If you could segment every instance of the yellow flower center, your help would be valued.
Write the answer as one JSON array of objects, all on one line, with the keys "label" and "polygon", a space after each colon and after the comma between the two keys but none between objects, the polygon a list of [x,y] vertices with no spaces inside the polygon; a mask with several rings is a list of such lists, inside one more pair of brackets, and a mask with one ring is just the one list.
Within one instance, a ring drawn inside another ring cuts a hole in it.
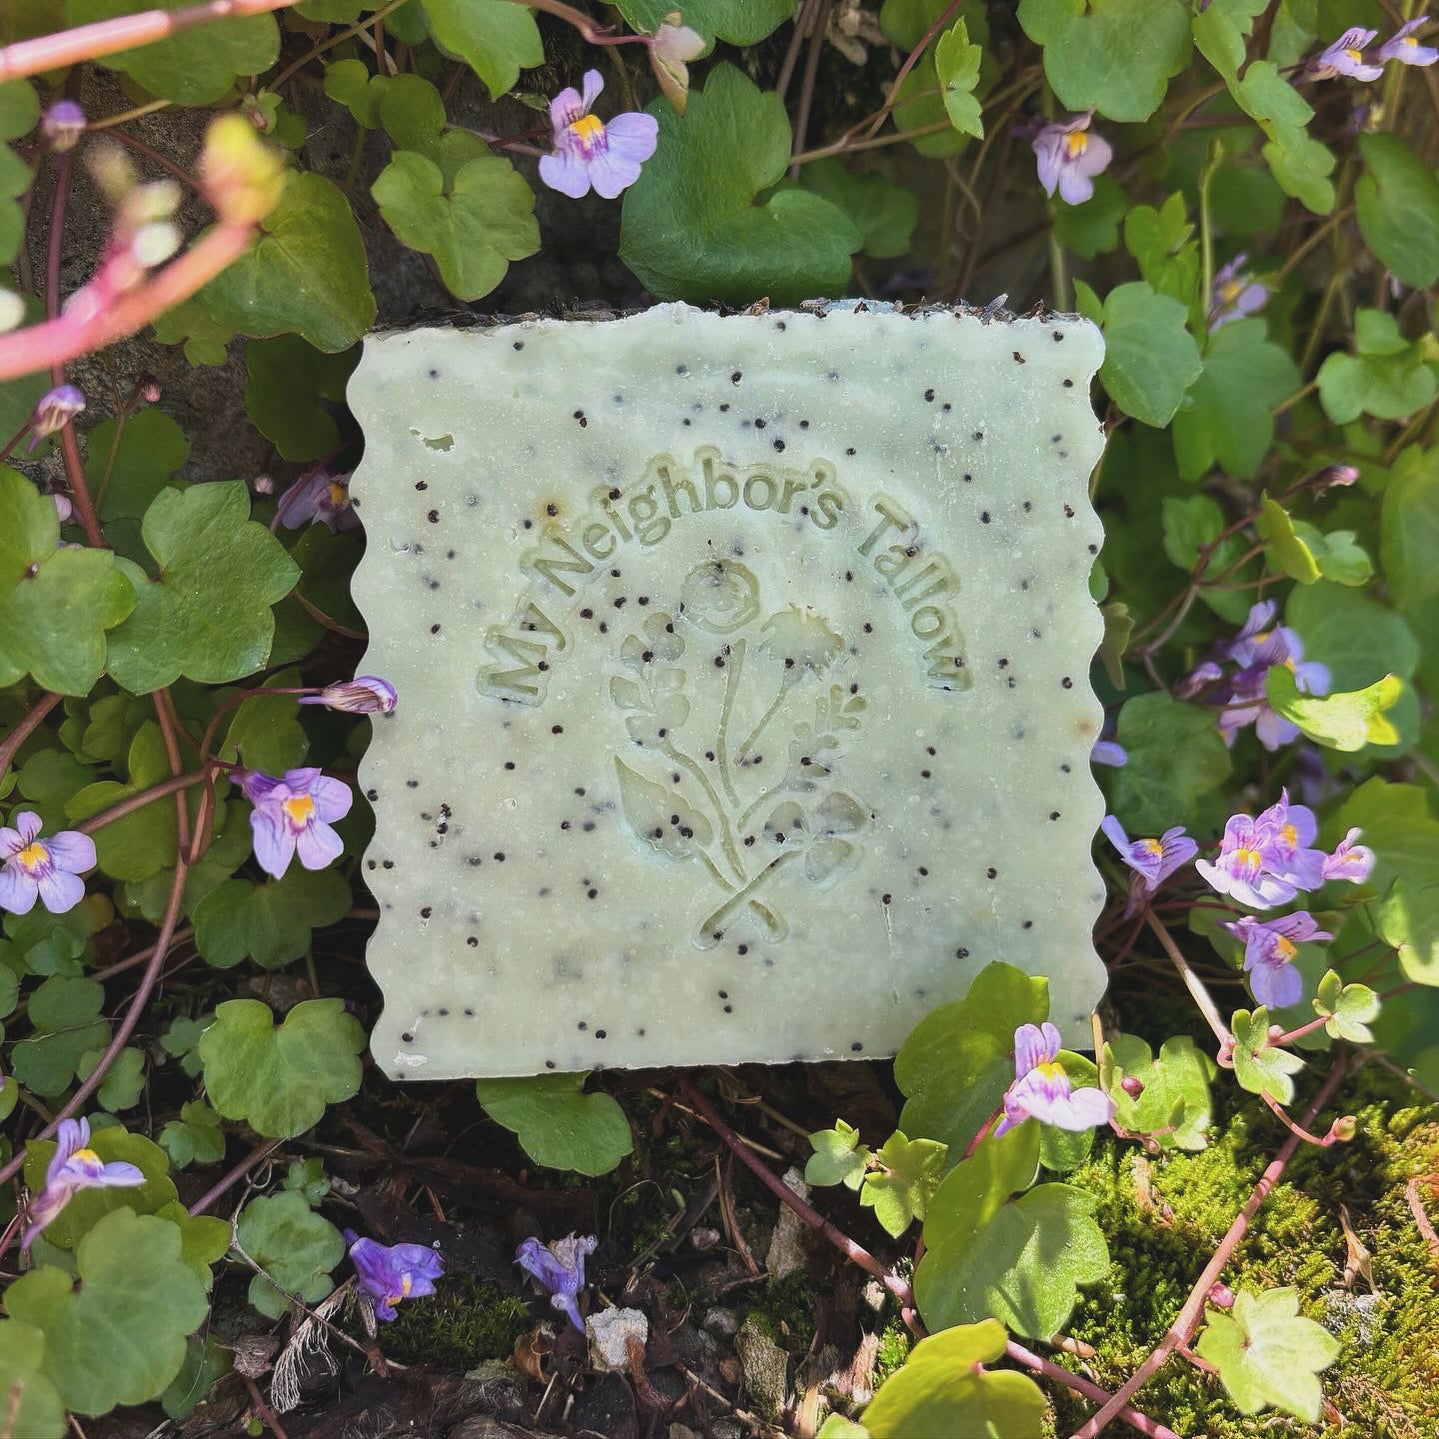
[{"label": "yellow flower center", "polygon": [[1298,844],[1296,827],[1292,824],[1287,824],[1281,828],[1281,835],[1287,845],[1297,847]]},{"label": "yellow flower center", "polygon": [[568,128],[586,147],[595,144],[604,135],[604,124],[593,114],[586,114],[571,122]]},{"label": "yellow flower center", "polygon": [[49,861],[49,854],[44,845],[37,841],[33,841],[19,852],[16,857],[22,868],[31,873],[39,869]]},{"label": "yellow flower center", "polygon": [[1150,854],[1156,857],[1162,856],[1163,852],[1163,848],[1161,843],[1158,839],[1152,838],[1146,838],[1139,842]]},{"label": "yellow flower center", "polygon": [[1220,285],[1220,299],[1226,305],[1236,302],[1244,290],[1246,281],[1236,278],[1232,278]]},{"label": "yellow flower center", "polygon": [[1357,64],[1362,63],[1363,57],[1363,53],[1360,49],[1354,48],[1347,48],[1343,53],[1352,61]]},{"label": "yellow flower center", "polygon": [[348,505],[348,491],[346,486],[332,481],[328,488],[329,503],[336,508],[342,508]]},{"label": "yellow flower center", "polygon": [[413,1286],[412,1277],[408,1274],[404,1274],[401,1280],[401,1289],[399,1293],[387,1295],[384,1302],[392,1306],[409,1297]]},{"label": "yellow flower center", "polygon": [[1417,38],[1413,36],[1407,36],[1402,38],[1401,43],[1407,47],[1418,48],[1419,42]]},{"label": "yellow flower center", "polygon": [[307,795],[301,795],[283,801],[283,807],[290,820],[297,824],[304,824],[315,814],[315,807],[313,799]]},{"label": "yellow flower center", "polygon": [[88,1164],[98,1164],[102,1162],[99,1155],[91,1148],[80,1148],[73,1153],[72,1159]]},{"label": "yellow flower center", "polygon": [[1064,143],[1071,159],[1079,157],[1086,152],[1089,142],[1089,136],[1084,131],[1075,131],[1066,135]]},{"label": "yellow flower center", "polygon": [[1255,849],[1242,847],[1235,850],[1235,857],[1240,866],[1259,868],[1262,864],[1262,857],[1259,851]]},{"label": "yellow flower center", "polygon": [[1297,953],[1297,948],[1289,939],[1282,935],[1276,935],[1275,940],[1275,950],[1280,959],[1287,962],[1293,959]]},{"label": "yellow flower center", "polygon": [[1055,1083],[1067,1080],[1067,1074],[1061,1065],[1053,1061],[1047,1061],[1036,1066],[1036,1071],[1049,1081]]}]

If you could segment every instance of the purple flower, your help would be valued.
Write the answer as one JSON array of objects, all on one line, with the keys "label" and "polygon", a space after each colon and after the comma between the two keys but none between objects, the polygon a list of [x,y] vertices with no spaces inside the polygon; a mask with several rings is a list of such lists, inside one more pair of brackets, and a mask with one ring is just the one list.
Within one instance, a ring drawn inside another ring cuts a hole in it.
[{"label": "purple flower", "polygon": [[1320,930],[1310,913],[1301,910],[1272,920],[1261,921],[1249,915],[1223,926],[1245,943],[1244,969],[1250,976],[1250,988],[1256,1000],[1270,1009],[1284,1008],[1297,1002],[1302,995],[1302,978],[1292,962],[1297,955],[1299,942],[1326,941],[1333,937],[1330,933]]},{"label": "purple flower", "polygon": [[605,83],[597,70],[588,70],[583,77],[583,96],[570,86],[551,101],[549,107],[555,153],[539,159],[540,177],[547,186],[574,199],[586,195],[592,187],[604,199],[613,199],[638,179],[642,163],[656,151],[658,123],[654,117],[639,112],[621,113],[606,124],[590,112]]},{"label": "purple flower", "polygon": [[52,388],[42,395],[32,414],[30,422],[31,435],[29,447],[32,451],[40,441],[57,432],[70,422],[73,417],[84,410],[86,406],[85,396],[79,388],[70,384],[63,384]]},{"label": "purple flower", "polygon": [[352,506],[349,494],[350,474],[331,474],[322,463],[302,475],[282,496],[277,507],[277,517],[286,528],[297,528],[317,521],[326,524],[334,533],[356,528],[360,521]]},{"label": "purple flower", "polygon": [[1169,829],[1159,838],[1141,838],[1131,842],[1116,816],[1106,816],[1101,825],[1101,830],[1116,848],[1127,866],[1134,871],[1125,918],[1137,912],[1146,897],[1154,893],[1162,881],[1196,856],[1198,844],[1186,835],[1182,826]]},{"label": "purple flower", "polygon": [[1354,843],[1363,831],[1356,827],[1350,829],[1332,854],[1325,857],[1322,869],[1322,876],[1325,881],[1344,879],[1354,883],[1361,883],[1367,880],[1375,864],[1375,855],[1369,847]]},{"label": "purple flower", "polygon": [[82,900],[86,889],[79,874],[96,866],[95,842],[87,835],[76,831],[62,831],[42,841],[39,837],[42,825],[39,815],[27,809],[14,816],[15,828],[0,828],[0,909],[23,915],[32,909],[38,897],[49,913],[66,913]]},{"label": "purple flower", "polygon": [[254,771],[240,771],[237,778],[244,795],[254,807],[250,818],[255,856],[262,869],[275,878],[282,878],[296,853],[305,870],[321,870],[338,857],[344,848],[341,839],[329,825],[347,814],[352,804],[352,792],[343,782],[323,776],[318,767],[292,769],[279,779]]},{"label": "purple flower", "polygon": [[1215,861],[1196,860],[1196,869],[1215,890],[1253,908],[1262,909],[1290,902],[1300,889],[1314,889],[1323,883],[1324,853],[1308,847],[1318,829],[1313,812],[1304,806],[1289,806],[1286,789],[1279,802],[1256,817],[1235,814],[1227,821],[1219,855]]},{"label": "purple flower", "polygon": [[1286,788],[1281,790],[1281,799],[1257,817],[1256,823],[1273,831],[1268,850],[1276,869],[1300,889],[1307,890],[1318,888],[1324,881],[1324,868],[1329,857],[1322,851],[1310,847],[1317,833],[1317,822],[1313,811],[1303,805],[1290,805]]},{"label": "purple flower", "polygon": [[376,676],[358,676],[350,681],[329,685],[315,695],[303,697],[297,702],[303,705],[322,705],[337,711],[360,714],[391,713],[397,705],[397,693],[390,683]]},{"label": "purple flower", "polygon": [[1316,496],[1321,495],[1332,488],[1351,487],[1358,481],[1360,473],[1356,466],[1345,464],[1335,464],[1326,467],[1314,479],[1311,483]]},{"label": "purple flower", "polygon": [[41,121],[41,135],[52,151],[62,153],[72,150],[86,130],[87,118],[84,109],[73,100],[63,99],[53,104],[45,111]]},{"label": "purple flower", "polygon": [[145,1174],[134,1165],[122,1162],[105,1162],[89,1147],[90,1131],[88,1120],[61,1120],[57,1133],[57,1149],[48,1166],[44,1187],[30,1205],[22,1247],[27,1249],[33,1239],[57,1217],[75,1193],[88,1188],[103,1187],[133,1187],[146,1183]]},{"label": "purple flower", "polygon": [[1183,700],[1189,700],[1218,684],[1224,678],[1224,671],[1218,662],[1207,660],[1197,665],[1191,672],[1179,681],[1174,690],[1176,698]]},{"label": "purple flower", "polygon": [[1345,75],[1361,81],[1373,81],[1383,75],[1382,66],[1365,62],[1363,51],[1376,37],[1377,31],[1354,27],[1348,30],[1310,62],[1305,72],[1306,78],[1313,80],[1329,79],[1339,75]]},{"label": "purple flower", "polygon": [[570,1235],[546,1245],[534,1238],[526,1239],[516,1251],[515,1262],[538,1282],[549,1295],[553,1306],[567,1315],[571,1323],[583,1333],[585,1328],[577,1305],[577,1295],[585,1285],[585,1258],[597,1248],[597,1237]]},{"label": "purple flower", "polygon": [[1219,653],[1239,667],[1220,699],[1224,706],[1218,720],[1218,729],[1227,744],[1232,745],[1238,731],[1252,723],[1263,747],[1272,752],[1298,738],[1299,729],[1269,705],[1266,690],[1267,672],[1279,664],[1291,669],[1299,692],[1322,696],[1330,690],[1330,672],[1321,662],[1303,661],[1304,646],[1294,630],[1282,626],[1270,628],[1278,607],[1272,599],[1255,603],[1239,633]]},{"label": "purple flower", "polygon": [[1038,178],[1047,195],[1053,196],[1057,189],[1062,200],[1073,206],[1091,199],[1094,192],[1092,177],[1106,170],[1112,158],[1112,148],[1103,137],[1089,132],[1092,110],[1065,122],[1056,122],[1044,125],[1032,141],[1032,148],[1037,158]]},{"label": "purple flower", "polygon": [[1439,48],[1421,45],[1413,33],[1428,23],[1429,15],[1422,15],[1406,23],[1376,51],[1375,58],[1381,62],[1393,60],[1405,65],[1426,66],[1434,64],[1439,58]]},{"label": "purple flower", "polygon": [[355,1268],[360,1292],[373,1301],[376,1318],[392,1322],[397,1316],[395,1306],[403,1300],[433,1295],[434,1281],[444,1276],[444,1266],[440,1254],[427,1246],[407,1243],[387,1246],[368,1238],[359,1238],[352,1230],[344,1230],[350,1258]]},{"label": "purple flower", "polygon": [[1248,258],[1247,253],[1239,253],[1214,276],[1208,327],[1213,331],[1232,321],[1255,314],[1267,303],[1269,292],[1267,286],[1253,278],[1244,268]]},{"label": "purple flower", "polygon": [[1067,1072],[1056,1061],[1062,1038],[1053,1023],[1046,1022],[1041,1026],[1026,1023],[1015,1030],[1015,1079],[1004,1096],[1002,1117],[993,1132],[996,1137],[1031,1117],[1064,1130],[1078,1131],[1108,1124],[1114,1113],[1114,1102],[1098,1088],[1088,1087],[1073,1090]]},{"label": "purple flower", "polygon": [[1128,759],[1127,751],[1118,742],[1101,740],[1095,742],[1090,755],[1091,764],[1096,764],[1114,767],[1125,767]]}]

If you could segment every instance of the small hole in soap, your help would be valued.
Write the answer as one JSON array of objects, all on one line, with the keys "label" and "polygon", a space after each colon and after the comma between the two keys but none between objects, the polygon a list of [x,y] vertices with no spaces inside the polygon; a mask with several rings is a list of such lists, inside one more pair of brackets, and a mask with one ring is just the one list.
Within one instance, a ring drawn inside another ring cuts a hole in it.
[{"label": "small hole in soap", "polygon": [[1073,681],[1071,677],[1066,676],[1062,678],[1061,683],[1062,687],[1066,689],[1073,689]]},{"label": "small hole in soap", "polygon": [[1061,815],[1060,811],[1054,810],[1049,813],[1049,817],[1050,821],[1056,821],[1060,819]]},{"label": "small hole in soap", "polygon": [[730,404],[727,402],[719,405],[718,408],[721,413],[727,413],[730,408]]},{"label": "small hole in soap", "polygon": [[595,1031],[595,1039],[603,1040],[607,1038],[607,1031],[603,1029],[599,1029]]},{"label": "small hole in soap", "polygon": [[857,1053],[863,1051],[863,1044],[859,1041],[853,1041],[850,1046],[851,1051]]},{"label": "small hole in soap", "polygon": [[516,767],[515,761],[508,760],[503,763],[503,768],[508,771],[513,771]]},{"label": "small hole in soap", "polygon": [[413,1033],[409,1032],[403,1032],[400,1037],[403,1043],[413,1043],[414,1039]]},{"label": "small hole in soap", "polygon": [[[476,936],[471,935],[467,938],[466,942],[469,947],[477,947],[479,942]],[[472,1011],[467,1011],[465,1012],[469,1013]]]},{"label": "small hole in soap", "polygon": [[1022,929],[1027,930],[1031,929],[1033,927],[1033,923],[1032,919],[1027,919],[1022,922]]},{"label": "small hole in soap", "polygon": [[737,370],[732,373],[730,377],[732,384],[738,385],[742,380],[742,371]]},{"label": "small hole in soap", "polygon": [[981,523],[988,525],[991,521],[991,514],[987,511],[981,512],[980,519]]},{"label": "small hole in soap", "polygon": [[889,892],[881,895],[881,903],[887,906],[891,904],[893,896]]},{"label": "small hole in soap", "polygon": [[997,868],[993,867],[989,867],[986,872],[988,878],[992,880],[996,878],[998,873]]},{"label": "small hole in soap", "polygon": [[551,733],[557,735],[563,733],[563,726],[558,724],[552,726]]},{"label": "small hole in soap", "polygon": [[970,952],[968,948],[960,946],[955,951],[955,958],[962,959],[969,957]]},{"label": "small hole in soap", "polygon": [[935,392],[932,388],[926,390],[923,397],[926,402],[932,403],[935,398]]},{"label": "small hole in soap", "polygon": [[506,857],[504,851],[496,851],[493,856],[493,859],[497,862],[504,862]]}]

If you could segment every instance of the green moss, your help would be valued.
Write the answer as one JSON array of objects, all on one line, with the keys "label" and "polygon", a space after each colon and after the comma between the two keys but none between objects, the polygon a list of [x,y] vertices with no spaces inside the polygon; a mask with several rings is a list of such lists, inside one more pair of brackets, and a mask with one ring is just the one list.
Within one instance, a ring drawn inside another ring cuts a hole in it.
[{"label": "green moss", "polygon": [[[1222,1278],[1233,1289],[1297,1288],[1303,1311],[1335,1332],[1343,1347],[1339,1359],[1322,1377],[1326,1392],[1346,1422],[1327,1432],[1341,1439],[1406,1439],[1439,1432],[1439,1280],[1404,1196],[1410,1176],[1439,1172],[1439,1106],[1415,1106],[1415,1092],[1376,1064],[1349,1080],[1340,1097],[1359,1124],[1354,1143],[1325,1150],[1303,1145],[1264,1204]],[[1196,1154],[1145,1155],[1131,1144],[1103,1142],[1069,1180],[1095,1196],[1112,1257],[1107,1279],[1083,1292],[1066,1332],[1096,1349],[1086,1368],[1105,1388],[1116,1389],[1159,1341],[1209,1256],[1230,1226],[1284,1136],[1268,1112],[1221,1081],[1215,1099],[1234,1107],[1208,1149]],[[1309,1427],[1271,1412],[1247,1418],[1237,1414],[1218,1381],[1173,1358],[1135,1402],[1186,1439],[1239,1439],[1310,1433]],[[1348,1253],[1339,1206],[1346,1206],[1353,1231],[1371,1254],[1379,1296],[1371,1301],[1362,1278],[1348,1291],[1341,1284]],[[1070,1433],[1088,1410],[1056,1394],[1056,1433]]]},{"label": "green moss", "polygon": [[527,1305],[519,1298],[504,1294],[497,1286],[465,1276],[442,1282],[436,1295],[404,1304],[400,1308],[397,1320],[385,1327],[382,1337],[385,1356],[402,1363],[422,1362],[441,1371],[464,1372],[487,1360],[509,1358],[517,1340],[533,1324]]},{"label": "green moss", "polygon": [[913,1344],[912,1336],[898,1316],[893,1315],[880,1333],[875,1365],[875,1389],[905,1364]]},{"label": "green moss", "polygon": [[803,1271],[795,1271],[782,1279],[770,1281],[752,1302],[746,1316],[771,1339],[790,1354],[801,1355],[807,1352],[815,1333],[814,1310],[817,1288]]}]

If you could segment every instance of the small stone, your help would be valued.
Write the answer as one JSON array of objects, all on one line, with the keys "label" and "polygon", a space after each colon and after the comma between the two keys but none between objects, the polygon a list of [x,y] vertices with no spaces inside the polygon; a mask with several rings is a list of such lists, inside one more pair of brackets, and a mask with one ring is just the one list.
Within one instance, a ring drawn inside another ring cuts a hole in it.
[{"label": "small stone", "polygon": [[671,1424],[668,1431],[667,1439],[700,1439],[699,1435],[687,1425],[677,1422]]},{"label": "small stone", "polygon": [[[787,1205],[781,1205],[778,1218],[766,1253],[766,1267],[772,1279],[782,1279],[806,1265],[806,1227],[795,1212]],[[791,1166],[782,1177],[785,1185],[800,1198],[808,1200],[810,1190],[799,1170]]]},{"label": "small stone", "polygon": [[705,1314],[702,1323],[703,1328],[713,1334],[727,1338],[733,1337],[738,1332],[739,1320],[734,1311],[718,1306],[710,1308]]},{"label": "small stone", "polygon": [[753,1407],[763,1417],[773,1421],[778,1420],[784,1410],[788,1394],[788,1356],[751,1316],[741,1327],[735,1337],[736,1352],[743,1367],[745,1387]]},{"label": "small stone", "polygon": [[629,1344],[633,1338],[642,1348],[648,1339],[648,1321],[643,1313],[635,1309],[611,1307],[587,1318],[586,1323],[591,1364],[601,1372],[626,1372],[629,1367]]}]

